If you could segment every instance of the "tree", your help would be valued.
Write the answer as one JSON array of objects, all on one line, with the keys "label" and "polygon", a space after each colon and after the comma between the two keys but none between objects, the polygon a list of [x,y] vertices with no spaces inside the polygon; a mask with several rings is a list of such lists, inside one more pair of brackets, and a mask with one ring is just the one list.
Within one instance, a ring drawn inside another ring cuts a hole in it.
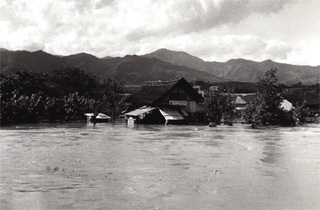
[{"label": "tree", "polygon": [[109,80],[105,81],[100,87],[99,91],[100,95],[99,99],[99,103],[97,103],[96,108],[97,111],[102,112],[112,117],[113,120],[114,118],[120,114],[124,107],[123,106],[122,100],[123,96],[123,86],[120,84],[109,79]]},{"label": "tree", "polygon": [[86,73],[83,69],[76,67],[62,67],[60,68],[52,71],[52,80],[51,78],[52,84],[50,85],[56,89],[58,93],[57,94],[61,96],[62,95],[67,96],[65,95],[76,93],[76,92],[80,95],[88,96],[89,97],[91,92],[95,91],[98,85],[97,81],[90,75],[86,74]]},{"label": "tree", "polygon": [[45,94],[49,94],[47,93],[50,92],[49,87],[46,86],[46,82],[49,80],[49,76],[45,74],[31,72],[23,71],[22,72],[10,73],[12,74],[5,75],[1,74],[0,89],[1,87],[1,100],[6,100],[14,96],[15,95],[22,96],[20,95],[25,95],[30,96],[36,92],[40,92],[40,91]]},{"label": "tree", "polygon": [[230,94],[226,93],[224,94],[218,90],[210,90],[205,98],[205,100],[204,104],[206,108],[208,117],[210,122],[216,124],[220,124],[222,119],[223,119],[225,123],[232,124],[232,122],[235,116],[235,112],[234,97]]},{"label": "tree", "polygon": [[310,112],[308,108],[306,106],[306,101],[303,101],[305,102],[301,105],[300,106],[297,102],[295,109],[294,110],[294,114],[295,124],[303,124],[307,122],[307,117],[309,116]]},{"label": "tree", "polygon": [[111,80],[106,81],[102,84],[99,84],[94,77],[86,74],[83,70],[76,67],[64,67],[53,71],[52,75],[42,74],[30,72],[19,72],[7,75],[1,74],[0,87],[1,110],[0,114],[1,124],[14,123],[21,123],[36,122],[40,119],[46,119],[53,121],[64,118],[67,119],[80,119],[84,118],[84,113],[89,112],[102,112],[107,114],[114,118],[119,115],[122,109],[122,105],[123,89],[121,85]]},{"label": "tree", "polygon": [[68,121],[69,119],[74,118],[80,118],[80,119],[84,117],[84,113],[91,111],[90,109],[91,105],[91,101],[89,100],[83,96],[79,96],[79,94],[77,93],[73,93],[66,96],[64,98],[64,106],[65,118],[68,123]]},{"label": "tree", "polygon": [[6,101],[2,101],[1,104],[1,123],[6,123],[15,122],[22,123],[37,122],[37,120],[38,116],[42,113],[43,109],[43,103],[42,96],[39,94],[33,94],[30,96],[24,95],[26,94],[20,95],[21,96],[15,94],[13,97]]},{"label": "tree", "polygon": [[273,125],[279,123],[279,117],[281,112],[280,105],[283,99],[283,92],[281,87],[278,82],[276,75],[277,69],[272,69],[267,71],[261,79],[257,85],[257,93],[255,102],[249,104],[244,112],[245,114],[244,118],[251,122],[253,127],[257,124],[268,125]]},{"label": "tree", "polygon": [[49,80],[49,76],[45,74],[23,71],[5,75],[1,74],[0,86],[1,114],[1,124],[16,122],[23,123],[32,122],[36,122],[38,118],[43,112],[43,94],[49,94],[50,90],[51,89],[46,86],[46,82]]}]

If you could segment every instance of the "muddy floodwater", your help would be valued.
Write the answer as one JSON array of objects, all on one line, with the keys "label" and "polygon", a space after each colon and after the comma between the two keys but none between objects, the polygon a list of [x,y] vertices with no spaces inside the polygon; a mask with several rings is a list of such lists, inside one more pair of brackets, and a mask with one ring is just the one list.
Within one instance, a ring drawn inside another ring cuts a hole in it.
[{"label": "muddy floodwater", "polygon": [[135,209],[319,209],[320,192],[320,124],[312,124],[302,127],[252,129],[247,125],[221,126],[213,128],[201,126],[144,125],[129,127],[124,124],[101,123],[96,125],[81,123],[68,124],[43,124],[2,127],[0,131],[0,209]]}]

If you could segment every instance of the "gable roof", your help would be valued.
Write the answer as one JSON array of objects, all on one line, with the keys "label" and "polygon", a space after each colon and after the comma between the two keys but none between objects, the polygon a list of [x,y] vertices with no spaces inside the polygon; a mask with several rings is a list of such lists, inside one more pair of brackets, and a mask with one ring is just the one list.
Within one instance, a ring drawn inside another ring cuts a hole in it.
[{"label": "gable roof", "polygon": [[140,108],[129,112],[124,114],[126,116],[138,116],[149,112],[157,108],[152,107],[149,107],[143,106],[144,107],[140,107]]},{"label": "gable roof", "polygon": [[173,89],[176,87],[180,87],[194,100],[198,102],[199,102],[203,99],[202,98],[184,78],[182,78],[178,80],[164,81],[154,81],[146,82],[146,84],[141,87],[141,89],[126,100],[127,102],[131,102],[133,104],[142,105],[150,105],[154,104],[159,101],[164,97]]},{"label": "gable roof", "polygon": [[234,103],[237,104],[244,104],[244,105],[248,103],[240,97],[242,96],[236,96]]},{"label": "gable roof", "polygon": [[256,93],[222,93],[222,95],[229,95],[234,97],[234,100],[235,104],[242,105],[246,105],[247,103],[254,102],[256,99]]}]

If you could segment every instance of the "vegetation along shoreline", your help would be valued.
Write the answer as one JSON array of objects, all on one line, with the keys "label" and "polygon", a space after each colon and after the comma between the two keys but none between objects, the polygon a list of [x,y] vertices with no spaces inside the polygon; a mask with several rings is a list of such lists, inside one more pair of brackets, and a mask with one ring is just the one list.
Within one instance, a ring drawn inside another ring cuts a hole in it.
[{"label": "vegetation along shoreline", "polygon": [[[132,89],[118,82],[109,79],[101,81],[78,67],[69,67],[65,66],[54,70],[47,74],[23,71],[7,74],[1,74],[1,126],[20,123],[55,122],[61,122],[66,123],[70,121],[85,120],[85,113],[103,113],[111,117],[111,121],[123,116],[127,120],[131,117],[135,117],[136,122],[145,123],[165,123],[169,122],[187,124],[197,123],[205,125],[215,126],[222,123],[230,125],[237,122],[248,123],[255,127],[259,125],[271,125],[292,126],[309,122],[315,122],[319,113],[319,85],[304,86],[300,83],[288,87],[279,83],[276,74],[278,69],[271,69],[265,73],[258,83],[242,86],[238,86],[233,83],[227,83],[215,84],[203,81],[194,81],[190,83],[183,79],[169,82],[164,81],[150,82]],[[143,87],[147,89],[161,89],[154,101],[142,104],[137,103],[138,93],[143,91]],[[127,113],[140,109],[142,105],[148,105],[152,110],[146,110],[141,114],[131,116]],[[162,119],[155,120],[157,111]],[[150,113],[155,114],[150,116],[154,118],[150,121],[147,120]],[[168,95],[168,100],[164,102],[164,95]],[[197,111],[191,111],[194,106]],[[247,95],[243,92],[252,92]],[[192,104],[192,100],[196,101]]]}]

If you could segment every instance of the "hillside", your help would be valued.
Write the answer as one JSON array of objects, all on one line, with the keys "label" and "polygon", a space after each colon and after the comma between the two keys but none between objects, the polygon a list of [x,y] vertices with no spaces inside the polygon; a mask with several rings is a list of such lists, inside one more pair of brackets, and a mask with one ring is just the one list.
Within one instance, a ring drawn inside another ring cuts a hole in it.
[{"label": "hillside", "polygon": [[172,51],[165,49],[161,49],[151,53],[143,56],[150,58],[155,58],[176,65],[185,66],[196,69],[224,78],[235,81],[246,82],[257,82],[262,75],[268,70],[272,68],[277,68],[278,70],[277,77],[278,75],[279,82],[287,85],[291,85],[300,82],[304,84],[312,84],[319,83],[320,66],[315,67],[311,66],[306,66],[294,65],[279,63],[269,60],[258,62],[242,59],[232,59],[226,62],[206,62],[201,59],[184,52],[178,52]]},{"label": "hillside", "polygon": [[60,66],[61,66],[61,60],[59,57],[55,56],[52,55],[42,51],[31,52],[27,51],[1,51],[1,73],[5,73],[4,74],[18,71],[27,70],[33,71],[36,72],[47,72]]},{"label": "hillside", "polygon": [[1,73],[5,74],[18,71],[24,70],[47,73],[62,66],[77,66],[82,68],[87,72],[94,75],[102,81],[104,79],[112,79],[120,81],[126,84],[140,84],[147,80],[159,80],[176,79],[184,76],[188,81],[202,80],[209,81],[214,83],[219,82],[234,81],[254,83],[269,69],[274,68],[278,69],[277,75],[280,83],[290,85],[298,83],[309,84],[319,83],[320,71],[320,67],[304,66],[294,65],[279,63],[269,60],[258,62],[242,59],[233,59],[226,62],[208,62],[184,52],[178,52],[162,49],[156,51],[152,53],[141,56],[110,57],[98,58],[90,54],[82,53],[66,56],[60,56],[54,55],[41,51],[32,52],[26,51],[10,51],[2,48],[0,52],[1,64]]},{"label": "hillside", "polygon": [[213,82],[224,82],[229,80],[214,76],[212,74],[187,67],[175,65],[152,58],[147,58],[134,55],[135,56],[129,56],[105,59],[105,58],[100,59],[90,54],[83,53],[67,56],[57,56],[46,53],[42,51],[31,52],[25,51],[1,51],[1,73],[6,74],[24,70],[45,73],[50,73],[51,70],[59,68],[61,66],[77,66],[82,68],[87,72],[95,76],[102,81],[105,79],[112,79],[127,84],[141,84],[148,80],[166,80],[177,79],[183,77],[189,81],[198,80],[203,80]]},{"label": "hillside", "polygon": [[141,81],[154,80],[170,80],[179,78],[184,77],[187,81],[202,80],[214,82],[228,81],[228,80],[220,78],[205,72],[182,66],[178,66],[165,62],[155,59],[150,59],[137,56],[133,55],[134,56],[126,56],[121,59],[109,59],[104,62],[109,64],[107,73],[108,72],[115,80],[123,82],[127,84],[141,84]]}]

